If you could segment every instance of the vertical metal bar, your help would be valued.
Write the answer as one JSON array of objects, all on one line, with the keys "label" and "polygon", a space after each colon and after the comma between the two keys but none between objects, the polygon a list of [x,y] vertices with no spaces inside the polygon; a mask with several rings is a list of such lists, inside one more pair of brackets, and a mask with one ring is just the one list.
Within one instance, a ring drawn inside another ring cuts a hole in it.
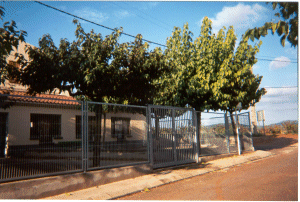
[{"label": "vertical metal bar", "polygon": [[83,103],[82,120],[82,126],[81,124],[82,132],[82,137],[83,153],[83,160],[82,158],[83,166],[83,171],[86,172],[87,170],[88,156],[87,158],[88,151],[87,140],[88,136],[86,128],[87,128],[87,116],[88,102],[84,101]]},{"label": "vertical metal bar", "polygon": [[252,123],[251,119],[250,112],[248,112],[249,122],[250,133],[251,143],[252,150],[255,151],[255,149],[253,143],[253,133],[251,123]]},{"label": "vertical metal bar", "polygon": [[[150,156],[149,155],[150,159],[150,164],[153,168],[154,163],[153,150],[154,149],[153,146],[153,138],[152,125],[151,110],[153,109],[152,105],[148,105],[147,109],[148,113],[148,124],[150,128],[149,129],[148,141],[149,149],[148,151]],[[155,121],[154,122],[155,124]]]},{"label": "vertical metal bar", "polygon": [[227,142],[227,148],[229,154],[230,152],[230,138],[229,125],[227,113],[226,111],[224,115],[225,123],[225,131]]},{"label": "vertical metal bar", "polygon": [[199,121],[198,122],[198,117],[197,113],[200,113],[195,111],[194,115],[195,113],[194,127],[195,125],[195,139],[196,147],[197,161],[199,161],[200,151],[200,146],[201,142],[200,144],[201,139],[200,138],[196,138],[199,137],[200,134],[199,133],[198,126],[200,129],[201,125],[197,126],[197,124]]},{"label": "vertical metal bar", "polygon": [[238,118],[237,111],[235,111],[236,119],[236,130],[237,134],[238,148],[238,154],[241,155],[241,147],[239,135],[239,129]]},{"label": "vertical metal bar", "polygon": [[174,161],[177,161],[177,155],[176,146],[176,142],[177,138],[176,138],[175,123],[175,109],[173,108],[171,112],[172,112],[172,133],[173,149]]},{"label": "vertical metal bar", "polygon": [[196,155],[195,154],[196,162],[199,163],[199,144],[200,144],[198,140],[197,136],[199,132],[197,129],[197,113],[195,109],[193,109],[193,120],[194,136],[193,134],[194,138],[194,142],[195,142],[193,145],[194,149],[192,150],[195,151]]}]

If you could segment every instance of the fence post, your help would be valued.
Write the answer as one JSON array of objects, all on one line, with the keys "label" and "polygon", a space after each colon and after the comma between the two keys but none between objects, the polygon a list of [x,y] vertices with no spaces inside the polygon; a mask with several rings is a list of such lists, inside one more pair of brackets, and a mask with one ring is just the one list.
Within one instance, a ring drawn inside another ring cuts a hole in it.
[{"label": "fence post", "polygon": [[83,167],[83,171],[86,172],[87,170],[87,155],[88,151],[87,140],[88,136],[87,125],[87,119],[88,103],[85,101],[83,101],[82,112],[82,122],[81,126],[82,130],[82,149],[83,157],[82,161]]},{"label": "fence post", "polygon": [[177,161],[177,157],[176,144],[177,139],[176,135],[177,136],[175,128],[176,127],[175,124],[175,113],[174,109],[170,109],[172,110],[172,126],[173,142],[174,158],[175,161]]},{"label": "fence post", "polygon": [[147,119],[148,131],[148,139],[147,137],[148,145],[148,157],[150,161],[150,165],[153,167],[154,164],[153,163],[154,159],[153,154],[153,137],[152,133],[151,112],[152,105],[148,105],[147,108],[147,117],[146,121]]},{"label": "fence post", "polygon": [[230,153],[230,138],[229,125],[227,113],[226,111],[224,115],[225,123],[225,132],[227,141],[227,145],[228,153]]},{"label": "fence post", "polygon": [[197,130],[197,113],[195,109],[193,111],[193,125],[195,130],[194,137],[195,137],[194,140],[195,144],[194,145],[196,148],[196,162],[199,163],[199,146],[200,142],[199,142],[197,137],[199,132],[199,130]]},{"label": "fence post", "polygon": [[254,145],[253,144],[253,135],[252,124],[250,123],[252,123],[251,119],[250,112],[248,112],[249,122],[250,133],[251,141],[252,150],[255,151]]},{"label": "fence post", "polygon": [[238,148],[238,154],[241,155],[241,146],[239,134],[239,125],[238,121],[239,123],[238,118],[237,111],[235,111],[236,119],[236,130],[237,134]]}]

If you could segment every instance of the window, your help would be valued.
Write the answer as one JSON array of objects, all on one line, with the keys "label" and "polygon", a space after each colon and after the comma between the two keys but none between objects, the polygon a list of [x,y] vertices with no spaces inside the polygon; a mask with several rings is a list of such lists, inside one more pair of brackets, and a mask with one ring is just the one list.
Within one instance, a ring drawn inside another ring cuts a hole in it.
[{"label": "window", "polygon": [[113,138],[121,139],[125,139],[125,137],[131,137],[130,132],[130,118],[125,118],[113,117],[111,118],[112,128],[111,126],[112,131],[111,133]]},{"label": "window", "polygon": [[45,138],[54,139],[62,139],[61,134],[61,115],[45,114],[31,114],[30,117],[30,140],[40,140]]},{"label": "window", "polygon": [[[96,116],[89,116],[88,119],[88,129],[89,137],[93,136],[97,134],[100,134],[100,123],[98,124],[96,123],[99,122],[100,120],[99,118],[98,121],[97,120]],[[81,116],[76,116],[76,139],[81,139],[82,135],[81,128],[82,130],[82,120]]]}]

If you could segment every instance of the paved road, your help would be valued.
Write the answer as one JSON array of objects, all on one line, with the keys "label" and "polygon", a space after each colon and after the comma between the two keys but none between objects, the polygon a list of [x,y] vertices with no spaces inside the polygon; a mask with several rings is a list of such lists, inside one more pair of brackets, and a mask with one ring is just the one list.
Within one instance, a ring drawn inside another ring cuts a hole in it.
[{"label": "paved road", "polygon": [[259,201],[263,200],[272,201],[278,201],[282,200],[293,201],[298,201],[298,147],[290,148],[291,147],[272,150],[277,155],[261,160],[219,171],[195,177],[154,188],[149,191],[145,191],[119,198],[121,200],[240,200],[250,200]]}]

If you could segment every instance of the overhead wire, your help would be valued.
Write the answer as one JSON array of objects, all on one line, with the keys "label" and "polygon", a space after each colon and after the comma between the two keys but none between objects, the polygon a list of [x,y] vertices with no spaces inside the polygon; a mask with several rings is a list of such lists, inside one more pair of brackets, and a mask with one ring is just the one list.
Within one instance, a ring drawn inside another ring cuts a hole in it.
[{"label": "overhead wire", "polygon": [[[171,31],[166,28],[161,26],[154,22],[139,15],[135,13],[135,15],[136,15],[141,18],[148,21],[149,22],[153,24],[166,30],[167,31]],[[109,2],[113,4],[116,6],[121,7],[119,8],[125,9],[125,8],[111,1]]]},{"label": "overhead wire", "polygon": [[[131,6],[132,8],[144,14],[145,15],[146,15],[156,20],[157,21],[158,21],[170,27],[174,27],[173,26],[167,23],[152,16],[144,12],[143,12],[140,10]],[[130,5],[126,2],[122,2],[128,5],[129,7]]]},{"label": "overhead wire", "polygon": [[265,88],[298,88],[298,86],[288,86],[286,87],[262,87]]},{"label": "overhead wire", "polygon": [[[33,1],[47,7],[63,13],[68,15],[82,20],[93,24],[110,30],[115,31],[115,29],[99,24],[81,17],[67,12],[51,6],[43,3],[39,1]],[[256,59],[260,60],[271,61],[282,62],[286,62],[298,64],[298,62],[289,61],[275,60],[271,59],[257,58],[256,56]],[[143,41],[154,44],[161,46],[166,48],[168,46],[159,43],[144,39],[142,39]],[[124,32],[122,32],[122,34],[133,38],[137,38],[136,37],[130,34],[128,34]],[[112,2],[110,2],[113,3],[113,4],[119,6],[116,4]],[[140,17],[144,19],[143,17],[139,16]],[[120,5],[119,7],[121,7]]]},{"label": "overhead wire", "polygon": [[[104,28],[107,29],[114,31],[115,31],[115,29],[102,25],[86,19],[70,13],[64,11],[59,9],[43,3],[39,1],[33,1],[47,7],[63,13],[68,15],[82,20],[93,24]],[[142,39],[143,41],[154,44],[164,47],[168,47],[167,46],[151,41],[144,39]],[[122,32],[122,34],[133,38],[137,38],[136,37],[130,34],[129,34]]]},{"label": "overhead wire", "polygon": [[256,56],[256,59],[261,60],[270,61],[283,62],[296,63],[297,65],[298,62],[289,61],[277,60],[268,59],[258,58]]}]

